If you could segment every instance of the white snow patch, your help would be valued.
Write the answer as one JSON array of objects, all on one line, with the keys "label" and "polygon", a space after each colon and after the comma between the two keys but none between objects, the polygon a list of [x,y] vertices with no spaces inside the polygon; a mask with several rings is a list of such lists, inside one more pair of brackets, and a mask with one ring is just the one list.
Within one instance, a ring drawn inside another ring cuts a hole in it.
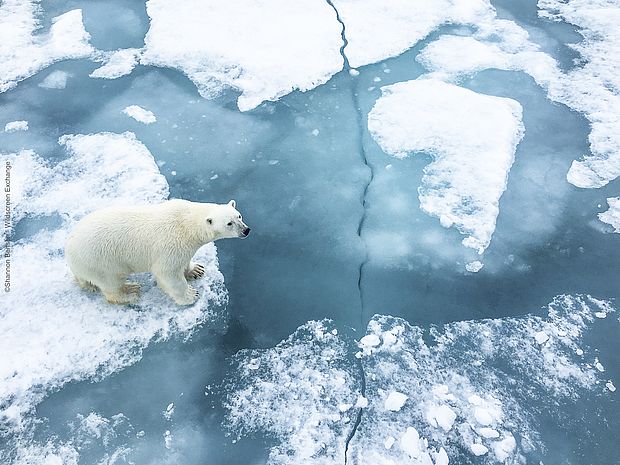
[{"label": "white snow patch", "polygon": [[146,124],[151,124],[157,121],[156,117],[154,113],[141,107],[137,105],[131,105],[123,109],[123,113],[134,119],[139,122]]},{"label": "white snow patch", "polygon": [[450,431],[456,419],[456,414],[449,406],[445,405],[436,406],[432,405],[427,408],[426,413],[426,418],[429,423],[433,426],[442,428],[446,432]]},{"label": "white snow patch", "polygon": [[82,21],[82,12],[78,9],[67,12],[53,19],[52,24],[48,32],[44,34],[34,34],[39,29],[40,13],[39,1],[34,0],[5,0],[0,5],[0,93],[6,91],[15,86],[18,82],[35,74],[39,71],[55,62],[66,59],[87,57],[94,51],[88,42],[91,36],[85,31]]},{"label": "white snow patch", "polygon": [[66,88],[68,78],[72,76],[68,73],[60,70],[56,70],[47,75],[45,79],[40,83],[39,82],[39,87],[50,89],[62,89]]},{"label": "white snow patch", "polygon": [[608,198],[607,201],[609,208],[608,210],[599,214],[598,217],[602,222],[609,224],[614,228],[614,233],[620,233],[620,197],[616,197],[614,198]]},{"label": "white snow patch", "polygon": [[289,1],[285,0],[220,2],[216,0],[196,0],[180,2],[172,0],[148,0],[147,11],[150,18],[150,27],[145,38],[145,50],[141,60],[143,64],[178,68],[195,83],[202,97],[211,98],[227,87],[239,91],[238,106],[241,111],[251,110],[265,100],[275,100],[296,89],[305,91],[324,83],[344,66],[339,50],[341,46],[341,26],[336,20],[333,9],[325,2],[310,0]]},{"label": "white snow patch", "polygon": [[6,132],[26,131],[29,129],[28,125],[28,121],[22,120],[17,120],[19,121],[14,121],[6,123],[4,130]]},{"label": "white snow patch", "polygon": [[104,63],[102,66],[94,70],[89,76],[93,78],[115,79],[131,73],[139,61],[141,50],[134,48],[129,48],[125,49],[121,49],[111,52],[101,52]]},{"label": "white snow patch", "polygon": [[404,405],[408,398],[408,396],[400,392],[390,391],[384,402],[384,409],[387,410],[396,412],[400,410]]},{"label": "white snow patch", "polygon": [[368,405],[368,399],[361,395],[360,395],[357,400],[355,406],[357,408],[366,408]]},{"label": "white snow patch", "polygon": [[382,96],[375,104],[368,117],[368,128],[384,152],[399,158],[418,152],[428,152],[435,160],[425,168],[421,186],[418,190],[422,210],[432,216],[438,217],[443,227],[455,226],[464,235],[463,244],[482,253],[490,243],[499,210],[499,200],[506,187],[508,173],[513,162],[516,147],[525,132],[521,120],[522,110],[519,103],[510,99],[484,95],[437,80],[426,79],[399,83],[382,88]]}]

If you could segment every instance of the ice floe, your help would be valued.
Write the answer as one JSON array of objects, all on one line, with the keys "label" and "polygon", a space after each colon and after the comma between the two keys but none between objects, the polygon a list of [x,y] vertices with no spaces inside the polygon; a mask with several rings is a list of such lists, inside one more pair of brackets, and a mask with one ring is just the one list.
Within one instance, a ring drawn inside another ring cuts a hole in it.
[{"label": "ice floe", "polygon": [[53,19],[52,25],[46,34],[36,34],[39,24],[40,8],[38,0],[5,0],[0,5],[0,92],[4,92],[13,87],[20,81],[29,77],[55,62],[66,59],[75,58],[81,58],[89,56],[94,50],[89,43],[90,36],[84,29],[81,10],[72,10]]},{"label": "ice floe", "polygon": [[[227,404],[229,428],[236,434],[267,433],[276,437],[281,442],[270,450],[269,464],[324,464],[341,463],[344,455],[345,444],[357,413],[356,408],[342,412],[337,408],[340,403],[359,404],[360,384],[357,367],[351,364],[346,345],[341,338],[331,333],[331,322],[310,322],[298,329],[295,333],[272,349],[243,351],[235,356],[233,372]],[[249,369],[247,361],[260,359],[260,368],[256,370]]]},{"label": "ice floe", "polygon": [[157,289],[150,275],[140,275],[135,278],[142,284],[142,295],[139,304],[133,307],[108,305],[100,295],[81,290],[73,281],[63,256],[64,243],[70,227],[84,215],[97,208],[117,204],[133,204],[162,201],[168,196],[168,186],[149,151],[132,133],[100,133],[87,135],[69,135],[59,138],[69,156],[53,163],[30,151],[1,156],[3,164],[8,161],[12,164],[14,219],[15,223],[27,216],[33,220],[56,216],[61,220],[58,229],[43,229],[33,235],[21,238],[12,246],[11,277],[11,292],[5,294],[0,312],[0,351],[3,355],[0,361],[0,433],[12,436],[17,456],[52,457],[64,448],[63,444],[31,445],[34,407],[49,393],[72,381],[88,379],[96,380],[138,361],[142,351],[151,341],[166,339],[175,334],[186,334],[205,321],[217,319],[213,307],[226,301],[223,278],[218,269],[215,248],[211,243],[200,250],[197,259],[206,266],[205,278],[197,283],[201,293],[199,301],[191,307],[179,308]]},{"label": "ice floe", "polygon": [[134,48],[130,48],[126,49],[122,49],[111,52],[100,52],[104,63],[102,66],[94,70],[89,76],[93,78],[115,79],[131,73],[139,61],[141,50]]},{"label": "ice floe", "polygon": [[[348,442],[347,457],[351,463],[377,465],[402,463],[435,464],[460,463],[484,454],[491,462],[522,463],[529,454],[543,449],[539,436],[538,407],[532,407],[533,401],[543,405],[577,399],[585,392],[605,385],[613,391],[613,382],[601,378],[597,369],[573,354],[591,325],[617,321],[596,319],[594,313],[599,311],[614,312],[609,303],[588,297],[559,296],[547,307],[547,315],[458,322],[425,330],[396,317],[375,315],[369,324],[366,336],[374,336],[372,351],[360,352],[359,362],[349,355],[365,344],[353,345],[330,332],[329,322],[310,322],[273,349],[243,351],[236,356],[227,388],[231,389],[228,399],[228,425],[234,434],[267,434],[277,440],[270,452],[269,464],[300,463],[340,464],[356,409],[339,409],[340,404],[352,405],[360,397],[361,375],[356,364],[361,362],[365,384],[360,414],[360,420]],[[555,336],[542,346],[535,342],[534,335],[541,331]],[[386,400],[398,397],[398,409],[386,408]],[[597,349],[584,346],[586,358],[593,359]],[[258,358],[260,362],[259,373],[248,368]],[[552,407],[546,414],[554,415]]]},{"label": "ice floe", "polygon": [[29,129],[28,122],[29,121],[21,120],[17,120],[19,121],[14,121],[6,123],[4,130],[6,132],[27,131]]},{"label": "ice floe", "polygon": [[246,0],[236,2],[198,1],[176,2],[172,0],[148,0],[147,11],[150,18],[150,27],[145,38],[145,50],[140,62],[144,64],[177,68],[186,74],[196,85],[203,96],[212,97],[227,87],[239,91],[238,106],[243,111],[252,109],[264,101],[276,99],[296,89],[305,91],[325,82],[343,67],[343,60],[340,54],[341,40],[341,27],[332,8],[326,2],[306,0],[291,2],[284,0],[270,0],[266,2]]},{"label": "ice floe", "polygon": [[620,197],[613,198],[608,198],[607,202],[609,206],[608,210],[604,212],[599,214],[598,217],[602,222],[609,224],[614,228],[614,233],[620,233]]},{"label": "ice floe", "polygon": [[549,98],[584,114],[591,124],[591,132],[589,136],[591,154],[585,154],[582,160],[574,161],[567,175],[567,180],[578,187],[587,188],[602,187],[620,175],[620,136],[616,129],[620,123],[620,36],[617,25],[620,20],[620,8],[617,3],[609,0],[581,0],[566,2],[555,0],[539,0],[539,16],[556,21],[565,21],[579,27],[579,32],[584,38],[583,42],[571,46],[580,54],[580,64],[566,72],[562,72],[554,59],[531,41],[527,32],[512,21],[494,19],[479,24],[473,37],[444,35],[424,48],[417,58],[437,78],[452,80],[489,68],[524,71],[533,77],[538,84],[546,90]]},{"label": "ice floe", "polygon": [[499,210],[499,200],[506,187],[508,173],[513,162],[516,148],[524,133],[521,105],[514,100],[480,94],[439,80],[423,79],[404,82],[382,88],[382,96],[375,104],[368,116],[368,129],[385,153],[401,158],[419,152],[429,153],[434,159],[424,170],[422,185],[418,190],[422,211],[439,218],[443,227],[455,227],[464,235],[463,244],[482,253],[490,243]]},{"label": "ice floe", "polygon": [[387,58],[398,55],[407,50],[443,24],[474,24],[484,21],[494,13],[489,1],[483,0],[438,0],[431,2],[420,0],[392,0],[388,2],[377,2],[370,0],[333,0],[334,5],[338,11],[345,26],[348,43],[345,52],[352,67],[357,67],[380,61]]},{"label": "ice floe", "polygon": [[151,111],[143,108],[137,105],[131,105],[123,109],[123,113],[141,123],[146,124],[151,124],[157,121],[155,114]]}]

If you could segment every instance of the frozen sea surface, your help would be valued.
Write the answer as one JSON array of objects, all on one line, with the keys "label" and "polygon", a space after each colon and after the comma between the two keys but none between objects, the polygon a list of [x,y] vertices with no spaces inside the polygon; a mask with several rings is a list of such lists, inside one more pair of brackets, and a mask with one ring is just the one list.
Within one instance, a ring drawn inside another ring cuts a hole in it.
[{"label": "frozen sea surface", "polygon": [[[9,232],[11,291],[0,298],[0,462],[10,464],[369,464],[615,464],[620,456],[617,388],[620,384],[620,325],[618,313],[620,254],[620,113],[618,3],[610,0],[426,1],[218,2],[214,1],[4,1],[0,8],[0,162],[10,173],[12,227]],[[235,201],[253,231],[246,241],[224,241],[201,248],[197,257],[207,268],[195,306],[177,308],[158,290],[149,274],[139,276],[144,295],[136,307],[116,307],[74,285],[62,253],[66,234],[84,214],[108,205],[152,203],[175,197],[208,202]]]}]

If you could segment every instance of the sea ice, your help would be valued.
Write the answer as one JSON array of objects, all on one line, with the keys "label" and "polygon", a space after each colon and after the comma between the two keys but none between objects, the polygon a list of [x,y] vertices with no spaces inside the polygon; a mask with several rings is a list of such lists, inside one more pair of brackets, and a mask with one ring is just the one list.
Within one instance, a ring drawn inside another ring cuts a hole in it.
[{"label": "sea ice", "polygon": [[47,75],[47,76],[39,85],[39,87],[50,89],[63,89],[66,87],[68,78],[70,77],[70,74],[64,71],[56,70]]},{"label": "sea ice", "polygon": [[475,444],[471,444],[470,448],[472,452],[475,456],[479,456],[484,455],[488,452],[488,448],[483,445],[478,443],[473,443]]},{"label": "sea ice", "polygon": [[115,79],[131,73],[134,68],[138,63],[141,53],[141,49],[131,48],[126,49],[122,49],[111,52],[100,52],[104,63],[102,66],[94,70],[89,76],[93,78]]},{"label": "sea ice", "polygon": [[123,109],[123,113],[141,123],[146,124],[151,124],[157,121],[157,119],[154,113],[141,107],[137,105],[131,105]]},{"label": "sea ice", "polygon": [[398,412],[404,405],[408,398],[408,396],[399,392],[391,391],[388,395],[384,402],[384,409],[386,410]]},{"label": "sea ice", "polygon": [[484,265],[483,264],[483,263],[477,260],[473,261],[466,264],[465,267],[467,271],[472,273],[476,273],[482,269]]},{"label": "sea ice", "polygon": [[609,206],[608,210],[604,212],[599,214],[598,216],[601,221],[611,225],[614,229],[614,233],[620,233],[620,197],[613,198],[608,198],[607,202]]},{"label": "sea ice", "polygon": [[66,59],[88,57],[94,50],[89,43],[90,36],[84,29],[81,10],[72,10],[53,19],[48,34],[34,34],[40,26],[40,15],[39,2],[35,0],[5,0],[0,6],[0,93],[4,92],[13,87],[20,81],[29,77],[55,62]]},{"label": "sea ice", "polygon": [[[529,316],[450,323],[430,330],[432,344],[426,345],[424,330],[396,317],[375,315],[368,325],[367,335],[373,335],[384,342],[360,358],[365,379],[365,397],[370,401],[362,413],[359,425],[348,446],[347,459],[361,465],[404,463],[447,464],[449,453],[457,462],[471,460],[465,451],[486,455],[491,462],[524,463],[524,453],[543,449],[538,434],[540,411],[530,408],[533,401],[541,405],[577,399],[584,390],[595,389],[599,384],[599,373],[591,364],[573,360],[572,355],[586,329],[596,320],[594,313],[603,309],[613,313],[609,303],[586,297],[558,296],[548,307],[548,317]],[[326,322],[310,322],[273,349],[244,351],[237,356],[230,383],[228,426],[236,434],[268,434],[278,439],[270,451],[269,464],[302,463],[339,464],[352,416],[339,417],[338,404],[352,404],[358,397],[360,384],[358,367],[349,356],[359,348],[330,333]],[[540,347],[532,337],[541,327],[558,337]],[[261,360],[259,371],[248,369],[246,365],[257,358]],[[397,411],[388,409],[389,398],[400,398]],[[350,409],[343,413],[350,416],[358,410]],[[476,366],[471,361],[480,359],[485,362]],[[437,424],[429,423],[428,411]],[[385,345],[387,333],[393,341]],[[587,348],[590,357],[595,349]]]},{"label": "sea ice", "polygon": [[220,2],[214,0],[177,2],[172,0],[148,0],[147,12],[150,18],[150,27],[145,38],[145,48],[141,60],[143,64],[176,68],[185,73],[196,85],[202,96],[211,98],[226,88],[231,88],[241,93],[238,99],[238,108],[243,111],[251,110],[265,100],[275,100],[296,89],[304,91],[326,82],[331,76],[343,68],[343,60],[340,54],[341,41],[341,28],[329,3],[306,0],[291,2],[285,0]]},{"label": "sea ice", "polygon": [[[124,307],[107,304],[100,295],[81,290],[73,281],[63,256],[63,248],[68,232],[77,220],[94,209],[115,204],[132,204],[162,201],[168,196],[168,186],[148,150],[133,134],[98,133],[87,135],[69,135],[59,138],[70,156],[54,164],[48,163],[31,151],[25,150],[17,154],[1,155],[2,161],[10,161],[14,167],[14,218],[16,223],[27,215],[40,217],[55,216],[60,218],[59,229],[44,229],[15,243],[12,252],[12,290],[3,297],[3,305],[0,309],[0,350],[4,356],[0,360],[0,429],[12,435],[18,456],[57,457],[61,452],[67,457],[75,454],[63,446],[50,444],[37,449],[27,440],[35,423],[34,408],[46,395],[71,381],[101,378],[140,360],[143,349],[153,340],[162,340],[178,333],[189,333],[198,325],[217,316],[209,307],[225,302],[226,296],[213,245],[209,244],[198,252],[198,258],[206,267],[205,278],[198,284],[202,296],[195,305],[180,309],[155,287],[152,279],[142,275],[135,277],[142,285],[142,298],[135,307]],[[37,276],[40,284],[33,287],[27,276]],[[74,315],[79,308],[79,319]]]},{"label": "sea ice", "polygon": [[382,95],[368,115],[368,128],[384,152],[399,158],[418,152],[428,152],[435,159],[424,170],[422,185],[418,190],[422,211],[439,218],[443,227],[455,226],[465,237],[463,244],[482,253],[489,245],[499,211],[499,200],[506,187],[508,173],[513,162],[516,147],[525,132],[521,119],[522,108],[515,100],[485,95],[432,79],[423,79],[399,83],[382,88]]},{"label": "sea ice", "polygon": [[20,120],[16,121],[14,121],[6,123],[4,130],[6,132],[27,131],[29,129],[28,125],[28,121]]}]

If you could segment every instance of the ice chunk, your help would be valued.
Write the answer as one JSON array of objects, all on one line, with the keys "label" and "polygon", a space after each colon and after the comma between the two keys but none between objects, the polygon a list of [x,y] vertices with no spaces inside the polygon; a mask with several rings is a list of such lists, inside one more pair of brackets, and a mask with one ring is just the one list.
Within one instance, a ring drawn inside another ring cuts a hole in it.
[{"label": "ice chunk", "polygon": [[441,405],[439,406],[431,406],[427,409],[426,414],[426,419],[432,426],[441,428],[448,433],[452,427],[456,418],[456,414],[449,406],[445,405]]},{"label": "ice chunk", "polygon": [[395,442],[395,438],[391,436],[389,436],[385,439],[384,443],[384,447],[389,450],[393,445]]},{"label": "ice chunk", "polygon": [[167,449],[171,449],[172,445],[172,435],[170,431],[168,430],[167,429],[164,433],[164,444]]},{"label": "ice chunk", "polygon": [[477,260],[467,263],[465,267],[468,272],[476,273],[482,269],[484,265],[483,264],[483,263]]},{"label": "ice chunk", "polygon": [[420,454],[421,450],[420,445],[420,437],[418,431],[413,427],[407,427],[406,431],[400,438],[399,442],[400,448],[412,458],[417,458]]},{"label": "ice chunk", "polygon": [[482,428],[478,428],[477,433],[481,436],[485,438],[498,438],[500,435],[498,431],[494,429],[486,427]]},{"label": "ice chunk", "polygon": [[391,411],[399,411],[404,405],[408,398],[406,395],[399,392],[391,391],[385,400],[384,405],[384,409]]},{"label": "ice chunk", "polygon": [[516,447],[516,442],[512,434],[508,433],[507,437],[506,437],[500,441],[493,443],[492,447],[493,447],[496,456],[499,461],[504,461],[513,454]]},{"label": "ice chunk", "polygon": [[174,403],[170,403],[166,408],[163,413],[164,418],[169,421],[172,419],[172,415],[174,414]]},{"label": "ice chunk", "polygon": [[615,392],[616,390],[616,388],[613,382],[611,380],[606,383],[606,385],[607,389],[612,392]]},{"label": "ice chunk", "polygon": [[382,96],[375,104],[368,117],[368,128],[385,153],[401,158],[416,152],[428,152],[435,160],[425,168],[421,186],[418,190],[422,211],[439,218],[442,225],[448,227],[453,225],[466,237],[462,243],[482,253],[490,243],[499,210],[499,200],[506,187],[508,173],[513,162],[516,148],[524,133],[521,117],[522,112],[520,104],[514,100],[480,94],[440,81],[428,79],[403,82],[382,88]]},{"label": "ice chunk", "polygon": [[111,52],[102,52],[102,59],[104,60],[104,64],[100,67],[94,70],[89,76],[93,78],[115,79],[121,77],[130,73],[138,63],[140,57],[141,51],[140,49],[132,48],[121,49]]},{"label": "ice chunk", "polygon": [[475,444],[471,444],[470,448],[472,452],[475,456],[479,456],[484,455],[488,452],[488,448],[483,445],[478,443],[473,443]]},{"label": "ice chunk", "polygon": [[607,201],[609,208],[608,210],[598,215],[599,219],[604,222],[611,225],[614,229],[614,233],[620,233],[620,197],[616,197],[614,198],[608,198]]},{"label": "ice chunk", "polygon": [[83,27],[81,9],[72,10],[53,19],[52,24],[47,34],[39,35],[34,34],[39,26],[40,17],[39,2],[34,0],[8,0],[0,3],[0,93],[14,87],[18,82],[31,76],[53,63],[63,59],[88,57],[94,50],[88,43],[90,37]]},{"label": "ice chunk", "polygon": [[6,123],[4,130],[6,132],[27,131],[29,129],[28,126],[28,121],[22,120],[17,120],[19,121],[14,121]]},{"label": "ice chunk", "polygon": [[435,465],[449,465],[449,458],[447,453],[443,447],[441,447],[437,453],[435,459]]},{"label": "ice chunk", "polygon": [[123,109],[123,113],[129,116],[137,121],[147,125],[153,123],[157,121],[156,117],[154,113],[141,107],[137,105],[131,105]]},{"label": "ice chunk", "polygon": [[50,89],[63,89],[66,87],[68,78],[72,76],[68,72],[57,70],[50,73],[39,85],[39,87]]},{"label": "ice chunk", "polygon": [[368,399],[363,396],[360,395],[357,400],[355,406],[357,408],[366,408],[368,405]]},{"label": "ice chunk", "polygon": [[238,106],[242,111],[250,110],[266,100],[274,100],[296,89],[305,91],[325,82],[343,67],[343,60],[340,54],[341,41],[341,26],[328,2],[272,0],[268,2],[253,0],[231,2],[194,0],[180,3],[173,0],[148,0],[147,11],[150,18],[150,27],[145,38],[145,49],[141,63],[176,68],[184,72],[196,85],[201,95],[207,98],[214,96],[226,87],[239,91]]},{"label": "ice chunk", "polygon": [[538,345],[539,344],[543,344],[549,340],[549,338],[548,334],[543,331],[539,331],[535,333],[534,334],[534,338]]}]

